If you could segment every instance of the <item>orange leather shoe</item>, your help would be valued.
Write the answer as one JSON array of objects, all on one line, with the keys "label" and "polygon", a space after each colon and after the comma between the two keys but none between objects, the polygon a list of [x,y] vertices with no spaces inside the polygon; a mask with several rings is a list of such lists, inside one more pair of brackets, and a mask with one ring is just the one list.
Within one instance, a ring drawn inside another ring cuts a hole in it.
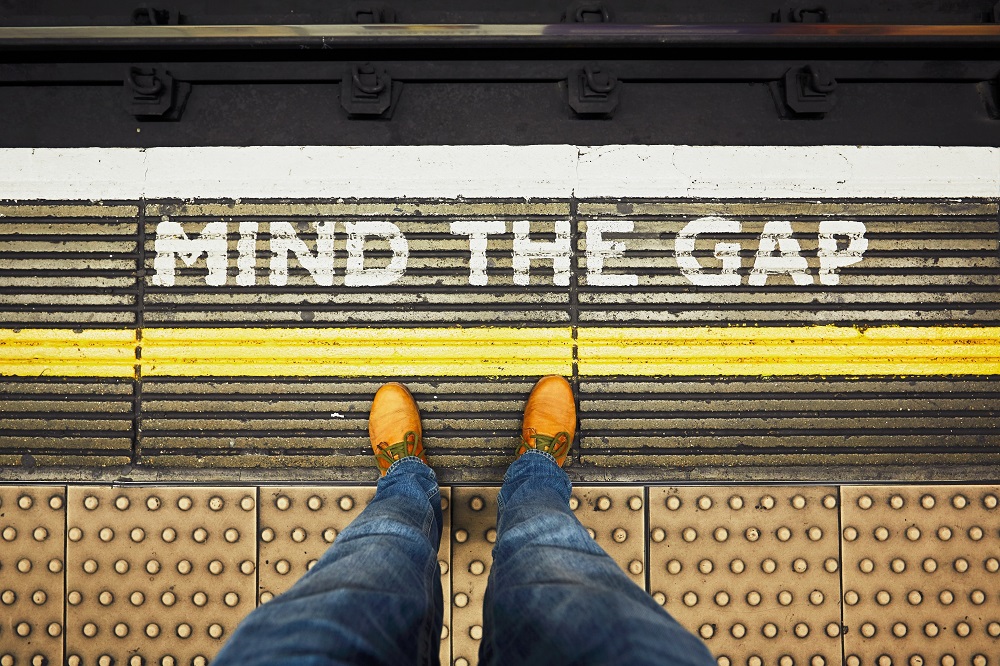
[{"label": "orange leather shoe", "polygon": [[403,384],[393,382],[383,385],[377,392],[373,400],[369,421],[369,431],[371,443],[377,464],[382,476],[386,474],[393,463],[405,457],[417,457],[427,465],[427,461],[422,443],[422,432],[418,408],[411,394]]},{"label": "orange leather shoe", "polygon": [[554,457],[558,465],[562,466],[567,456],[575,433],[576,417],[575,403],[572,388],[563,376],[551,375],[542,378],[536,384],[526,404],[521,435],[522,441],[516,452],[517,458],[529,449],[546,451]]}]

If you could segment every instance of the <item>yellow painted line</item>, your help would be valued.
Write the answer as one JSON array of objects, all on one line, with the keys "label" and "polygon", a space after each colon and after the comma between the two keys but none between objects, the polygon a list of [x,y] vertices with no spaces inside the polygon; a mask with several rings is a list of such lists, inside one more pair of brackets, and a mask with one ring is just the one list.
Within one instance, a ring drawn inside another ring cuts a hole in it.
[{"label": "yellow painted line", "polygon": [[490,328],[289,328],[195,329],[161,328],[143,329],[142,370],[144,376],[526,376],[572,373],[572,328]]},{"label": "yellow painted line", "polygon": [[[0,376],[133,377],[137,345],[141,347],[142,376],[221,377],[278,376],[445,376],[490,377],[572,374],[574,344],[571,327],[529,328],[474,327],[468,328],[144,328],[140,345],[133,330],[97,329],[44,329],[0,330]],[[1000,375],[1000,327],[861,327],[816,326],[812,327],[579,327],[575,342],[580,376],[743,376]]]},{"label": "yellow painted line", "polygon": [[136,360],[136,332],[132,329],[22,329],[18,330],[0,329],[0,376],[134,377]]},{"label": "yellow painted line", "polygon": [[937,375],[1000,374],[1000,327],[885,327],[863,328],[828,326],[809,327],[579,328],[578,337],[579,374],[589,376],[627,375],[634,376],[682,375],[689,376],[906,375]]}]

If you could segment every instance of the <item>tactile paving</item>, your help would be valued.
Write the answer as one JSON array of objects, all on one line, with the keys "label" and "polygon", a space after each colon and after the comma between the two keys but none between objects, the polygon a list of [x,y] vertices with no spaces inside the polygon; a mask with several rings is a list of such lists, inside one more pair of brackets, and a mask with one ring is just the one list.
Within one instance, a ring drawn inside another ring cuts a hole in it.
[{"label": "tactile paving", "polygon": [[570,508],[595,540],[641,588],[646,589],[646,574],[645,570],[646,554],[644,489],[640,487],[577,486],[570,497]]},{"label": "tactile paving", "polygon": [[492,560],[492,548],[496,541],[496,498],[500,488],[494,487],[453,487],[452,492],[452,544],[451,608],[452,616],[452,665],[457,666],[467,666],[478,662],[478,652],[483,633],[483,621],[482,606]]},{"label": "tactile paving", "polygon": [[649,545],[650,589],[655,599],[686,627],[701,637],[716,656],[720,666],[831,666],[841,661],[841,626],[837,488],[820,487],[703,487],[669,488],[649,488]]},{"label": "tactile paving", "polygon": [[124,664],[205,665],[218,650],[240,620],[255,606],[256,578],[256,488],[174,487],[168,488],[71,487],[67,499],[67,664],[72,666]]},{"label": "tactile paving", "polygon": [[1000,511],[1000,486],[898,486],[890,487],[847,487],[843,489],[843,575],[846,665],[851,666],[994,666],[1000,662]]},{"label": "tactile paving", "polygon": [[26,486],[0,487],[0,616],[0,665],[28,664],[36,666],[62,663],[63,653],[64,539],[65,493],[64,487]]}]

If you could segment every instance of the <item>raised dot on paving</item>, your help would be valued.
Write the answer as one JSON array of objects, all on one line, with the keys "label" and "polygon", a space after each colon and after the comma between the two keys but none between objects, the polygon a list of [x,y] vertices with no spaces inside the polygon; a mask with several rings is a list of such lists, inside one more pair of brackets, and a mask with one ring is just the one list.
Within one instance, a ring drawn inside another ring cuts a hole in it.
[{"label": "raised dot on paving", "polygon": [[839,510],[840,501],[837,488],[815,486],[811,487],[670,488],[652,487],[648,490],[649,534],[649,580],[651,593],[679,622],[702,638],[720,662],[734,665],[786,665],[839,664],[841,659],[840,631]]},{"label": "raised dot on paving", "polygon": [[848,665],[956,666],[962,664],[995,664],[1000,644],[990,632],[991,623],[1000,622],[1000,580],[990,566],[990,559],[1000,552],[1000,531],[983,529],[983,525],[1000,525],[1000,511],[997,507],[998,486],[939,486],[843,487],[844,645]]},{"label": "raised dot on paving", "polygon": [[[227,539],[225,534],[253,534],[256,528],[256,488],[143,488],[71,487],[66,498],[66,523],[77,538],[67,544],[67,651],[82,664],[159,664],[171,658],[177,664],[190,664],[211,658],[221,647],[225,639],[254,605],[256,546],[251,539]],[[240,601],[232,605],[223,602],[227,593]],[[248,575],[240,567],[246,561],[250,564]],[[251,500],[249,511],[244,508],[248,496]]]}]

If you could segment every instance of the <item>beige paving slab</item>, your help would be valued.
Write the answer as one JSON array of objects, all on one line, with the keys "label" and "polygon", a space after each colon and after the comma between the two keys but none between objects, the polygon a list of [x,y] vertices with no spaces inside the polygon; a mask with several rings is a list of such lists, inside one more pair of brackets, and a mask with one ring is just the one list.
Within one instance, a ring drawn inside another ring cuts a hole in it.
[{"label": "beige paving slab", "polygon": [[682,625],[701,636],[722,666],[829,666],[841,662],[837,488],[815,487],[719,487],[649,488],[649,545],[650,589],[653,595]]},{"label": "beige paving slab", "polygon": [[478,652],[483,633],[483,621],[482,606],[492,560],[492,547],[496,540],[496,499],[499,487],[456,487],[452,489],[451,518],[452,522],[451,545],[452,562],[451,566],[452,662],[456,666],[467,666],[478,662]]},{"label": "beige paving slab", "polygon": [[644,487],[603,486],[577,486],[570,497],[570,507],[594,539],[616,562],[637,585],[646,590],[645,564],[646,560],[646,535]]},{"label": "beige paving slab", "polygon": [[67,499],[67,663],[73,666],[145,663],[168,666],[205,665],[255,604],[256,580],[256,488],[171,487],[151,488],[70,487]]},{"label": "beige paving slab", "polygon": [[65,488],[53,486],[0,486],[0,605],[0,664],[57,664],[63,661],[63,633]]},{"label": "beige paving slab", "polygon": [[996,666],[1000,658],[1000,486],[864,486],[843,488],[843,585],[846,663],[850,666]]}]

